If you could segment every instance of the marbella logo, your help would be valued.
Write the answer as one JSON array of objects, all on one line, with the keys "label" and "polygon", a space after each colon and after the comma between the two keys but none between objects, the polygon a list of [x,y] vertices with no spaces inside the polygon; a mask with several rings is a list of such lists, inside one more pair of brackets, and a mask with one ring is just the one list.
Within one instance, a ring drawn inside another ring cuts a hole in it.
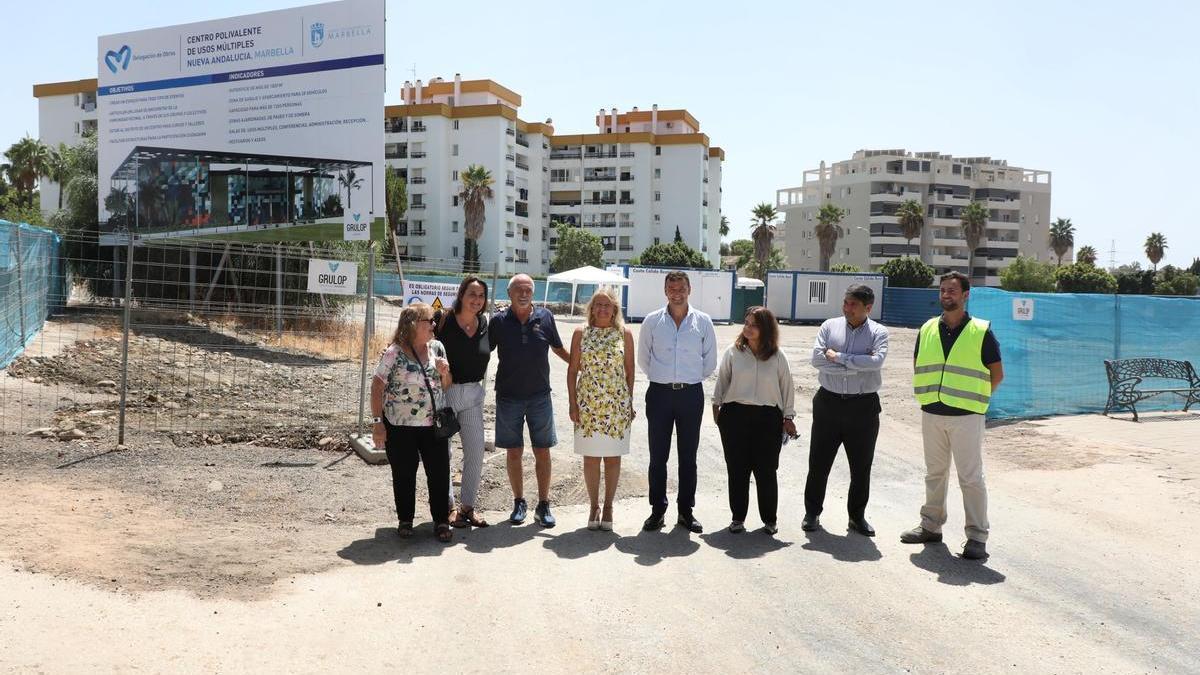
[{"label": "marbella logo", "polygon": [[325,25],[319,21],[310,25],[310,39],[311,43],[314,48],[320,47],[324,41]]},{"label": "marbella logo", "polygon": [[130,63],[132,56],[132,50],[128,45],[124,45],[117,50],[108,50],[105,56],[105,63],[109,70],[115,74],[120,70],[126,70]]}]

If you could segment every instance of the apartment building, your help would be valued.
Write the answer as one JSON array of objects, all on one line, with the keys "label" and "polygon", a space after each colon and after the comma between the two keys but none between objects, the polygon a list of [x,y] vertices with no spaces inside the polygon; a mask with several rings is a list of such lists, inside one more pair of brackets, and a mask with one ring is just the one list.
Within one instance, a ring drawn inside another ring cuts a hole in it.
[{"label": "apartment building", "polygon": [[[819,208],[828,201],[848,212],[841,224],[844,233],[829,264],[847,263],[874,272],[888,260],[906,255],[918,255],[941,274],[953,270],[968,273],[968,248],[961,229],[961,210],[974,200],[981,203],[990,211],[985,236],[976,252],[972,279],[989,286],[999,286],[999,273],[1019,255],[1044,261],[1055,259],[1048,241],[1051,199],[1051,172],[1010,166],[1005,160],[988,157],[956,157],[936,152],[911,152],[901,149],[856,151],[851,159],[805,171],[802,186],[777,190],[776,207],[786,216],[779,237],[791,269],[818,269],[820,261],[815,229]],[[901,203],[912,198],[922,205],[926,220],[920,239],[909,243],[900,232],[896,213]]]},{"label": "apartment building", "polygon": [[[605,264],[624,264],[653,243],[673,241],[677,227],[683,240],[706,255],[715,267],[719,262],[722,148],[711,146],[698,121],[686,110],[603,110],[595,117],[595,133],[556,135],[551,119],[534,123],[520,118],[521,95],[491,80],[464,80],[457,73],[453,80],[404,82],[399,104],[385,106],[385,160],[407,181],[409,209],[398,231],[402,254],[412,259],[457,259],[463,256],[464,209],[458,196],[462,189],[460,174],[470,165],[483,165],[492,174],[494,198],[485,205],[485,227],[479,243],[480,262],[486,270],[496,263],[501,274],[547,273],[558,241],[552,221],[587,229],[602,238]],[[96,125],[96,79],[34,85],[39,104],[40,136],[44,142],[72,144]],[[42,179],[42,209],[48,212],[57,207],[57,185]]]}]

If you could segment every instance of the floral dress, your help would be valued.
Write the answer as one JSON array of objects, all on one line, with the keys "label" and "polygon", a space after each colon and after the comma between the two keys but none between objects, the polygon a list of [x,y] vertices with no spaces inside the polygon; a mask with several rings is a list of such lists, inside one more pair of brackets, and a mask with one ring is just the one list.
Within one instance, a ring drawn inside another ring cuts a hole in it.
[{"label": "floral dress", "polygon": [[625,372],[625,342],[623,332],[613,327],[597,328],[589,326],[584,331],[581,346],[581,357],[577,393],[580,420],[575,429],[575,453],[586,456],[618,456],[629,453],[630,442],[628,433],[631,421],[631,394],[627,388]]},{"label": "floral dress", "polygon": [[425,364],[425,371],[437,400],[431,401],[421,369],[421,365],[402,351],[397,345],[393,344],[385,351],[374,375],[385,383],[383,412],[389,424],[396,426],[412,426],[425,427],[433,425],[433,410],[442,404],[443,395],[440,376],[434,363],[434,357],[446,358],[444,347],[436,339],[428,342],[428,360]]}]

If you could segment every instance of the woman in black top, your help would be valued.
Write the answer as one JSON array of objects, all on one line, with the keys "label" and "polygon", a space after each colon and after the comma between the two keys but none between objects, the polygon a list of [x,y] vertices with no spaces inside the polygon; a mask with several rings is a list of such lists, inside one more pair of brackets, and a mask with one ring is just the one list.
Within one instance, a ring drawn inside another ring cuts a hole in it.
[{"label": "woman in black top", "polygon": [[442,316],[437,333],[439,341],[444,345],[450,364],[452,384],[446,393],[447,404],[453,408],[461,425],[460,437],[463,450],[463,465],[458,512],[454,513],[454,492],[452,478],[449,487],[449,497],[452,514],[451,524],[455,527],[485,527],[489,524],[475,512],[474,507],[482,472],[484,448],[484,429],[483,414],[484,388],[483,383],[490,357],[490,347],[487,330],[488,322],[484,314],[488,296],[488,285],[481,279],[470,274],[461,282],[451,311]]}]

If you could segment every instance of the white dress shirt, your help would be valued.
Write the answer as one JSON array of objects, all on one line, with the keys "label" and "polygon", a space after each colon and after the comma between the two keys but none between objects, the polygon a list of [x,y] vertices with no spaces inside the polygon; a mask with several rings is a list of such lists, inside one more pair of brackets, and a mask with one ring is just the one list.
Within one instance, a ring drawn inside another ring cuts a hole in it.
[{"label": "white dress shirt", "polygon": [[700,383],[715,371],[717,366],[717,348],[715,330],[711,318],[705,313],[688,305],[688,312],[677,327],[666,307],[654,311],[645,317],[640,328],[637,356],[638,365],[651,382],[663,384],[679,383],[690,384]]}]

